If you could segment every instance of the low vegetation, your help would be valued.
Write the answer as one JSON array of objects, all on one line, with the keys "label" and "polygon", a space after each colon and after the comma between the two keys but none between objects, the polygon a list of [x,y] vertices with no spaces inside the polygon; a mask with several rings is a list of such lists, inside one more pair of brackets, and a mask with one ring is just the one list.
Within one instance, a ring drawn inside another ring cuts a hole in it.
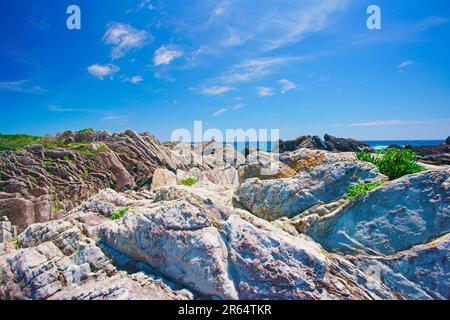
[{"label": "low vegetation", "polygon": [[383,182],[379,181],[381,182],[377,182],[368,184],[359,183],[356,185],[351,187],[347,195],[347,197],[349,200],[360,197],[365,195],[370,191],[376,188],[382,184]]},{"label": "low vegetation", "polygon": [[196,184],[198,183],[198,179],[191,177],[187,177],[189,178],[186,178],[180,181],[180,184],[186,186],[191,187]]},{"label": "low vegetation", "polygon": [[114,221],[115,221],[120,219],[124,217],[125,215],[129,210],[128,206],[127,208],[124,208],[113,213],[113,215],[109,218]]},{"label": "low vegetation", "polygon": [[0,134],[0,151],[9,150],[16,151],[21,149],[29,145],[38,144],[41,138],[39,137],[19,134],[15,135],[6,135]]},{"label": "low vegetation", "polygon": [[356,153],[357,158],[362,161],[370,162],[376,165],[381,173],[389,177],[390,180],[394,180],[406,175],[415,173],[427,170],[416,162],[417,155],[414,151],[407,149],[389,148],[383,153],[372,154],[365,152],[360,152]]}]

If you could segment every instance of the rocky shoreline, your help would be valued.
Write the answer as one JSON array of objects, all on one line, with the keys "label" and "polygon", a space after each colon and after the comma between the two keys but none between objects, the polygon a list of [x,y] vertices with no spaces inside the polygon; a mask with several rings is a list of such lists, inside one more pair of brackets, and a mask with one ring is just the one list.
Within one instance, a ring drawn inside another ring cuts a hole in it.
[{"label": "rocky shoreline", "polygon": [[[0,299],[102,300],[115,299],[183,300],[202,299],[336,299],[341,300],[398,299],[450,299],[450,272],[448,259],[450,250],[450,167],[440,162],[430,169],[391,181],[373,164],[358,160],[355,151],[372,151],[367,145],[351,139],[304,137],[288,142],[280,142],[280,155],[252,149],[240,154],[231,147],[212,142],[195,145],[176,143],[161,144],[152,134],[127,131],[118,133],[65,131],[56,137],[64,146],[50,149],[40,145],[31,145],[17,151],[0,152]],[[354,198],[348,198],[351,186],[371,184],[376,188]]]}]

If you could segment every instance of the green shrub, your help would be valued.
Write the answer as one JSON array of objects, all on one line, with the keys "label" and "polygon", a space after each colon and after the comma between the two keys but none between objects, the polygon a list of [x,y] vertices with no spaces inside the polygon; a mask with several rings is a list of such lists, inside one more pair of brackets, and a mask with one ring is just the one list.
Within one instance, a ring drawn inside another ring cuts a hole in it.
[{"label": "green shrub", "polygon": [[72,158],[68,155],[66,155],[62,158],[66,161],[70,161],[71,159]]},{"label": "green shrub", "polygon": [[381,182],[377,182],[368,184],[359,183],[356,185],[351,187],[346,197],[350,200],[364,195],[368,192],[376,188],[382,184],[383,182],[379,181]]},{"label": "green shrub", "polygon": [[180,181],[180,184],[186,186],[192,187],[194,185],[198,183],[198,180],[197,179],[192,177],[187,177],[189,178],[186,178]]},{"label": "green shrub", "polygon": [[417,164],[416,159],[417,155],[414,151],[407,149],[389,148],[382,154],[373,155],[365,152],[357,152],[356,155],[359,160],[369,162],[375,164],[378,168],[381,173],[389,177],[390,180],[394,180],[399,178],[405,175],[420,172],[427,169]]},{"label": "green shrub", "polygon": [[85,177],[89,177],[90,175],[89,171],[85,169],[82,173],[82,176]]},{"label": "green shrub", "polygon": [[114,220],[118,220],[122,218],[129,210],[129,208],[124,208],[122,209],[117,211],[113,213],[113,214],[110,218],[110,219],[116,221]]}]

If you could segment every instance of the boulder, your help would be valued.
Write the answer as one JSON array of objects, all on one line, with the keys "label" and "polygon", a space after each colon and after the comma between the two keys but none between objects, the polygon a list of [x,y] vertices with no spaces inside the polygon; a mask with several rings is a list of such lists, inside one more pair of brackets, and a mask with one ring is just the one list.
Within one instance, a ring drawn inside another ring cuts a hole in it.
[{"label": "boulder", "polygon": [[339,162],[320,165],[309,170],[301,172],[296,176],[291,178],[270,180],[250,179],[244,182],[236,191],[233,199],[235,204],[266,220],[274,220],[283,217],[293,218],[306,210],[319,203],[325,203],[334,201],[344,197],[351,186],[359,182],[368,183],[385,180],[387,178],[379,173],[376,167],[371,164],[357,161],[350,162]]},{"label": "boulder", "polygon": [[279,140],[278,145],[279,149],[279,153],[294,151],[300,148],[316,149],[321,150],[326,150],[326,147],[320,137],[316,136],[311,136],[307,135],[309,136],[301,136],[293,140],[285,141]]},{"label": "boulder", "polygon": [[327,151],[336,152],[355,152],[362,151],[373,152],[374,150],[367,144],[363,142],[352,139],[337,138],[326,134],[324,137]]},{"label": "boulder", "polygon": [[[383,254],[393,254],[430,241],[450,231],[450,169],[434,170],[406,176],[400,179],[386,183],[363,197],[355,199],[348,205],[326,216],[316,219],[312,219],[309,226],[301,231],[309,235],[318,242],[327,250],[347,254],[365,253],[378,255]],[[304,226],[309,223],[301,221],[300,225]]]},{"label": "boulder", "polygon": [[159,187],[166,186],[176,185],[177,183],[177,178],[176,174],[166,169],[156,169],[153,175],[152,184],[151,188],[154,189]]},{"label": "boulder", "polygon": [[258,178],[262,180],[266,180],[291,177],[296,175],[296,171],[287,165],[281,162],[276,158],[280,155],[273,153],[257,152],[249,155],[246,159],[245,163],[239,169],[239,180],[242,182],[248,179],[253,178]]}]

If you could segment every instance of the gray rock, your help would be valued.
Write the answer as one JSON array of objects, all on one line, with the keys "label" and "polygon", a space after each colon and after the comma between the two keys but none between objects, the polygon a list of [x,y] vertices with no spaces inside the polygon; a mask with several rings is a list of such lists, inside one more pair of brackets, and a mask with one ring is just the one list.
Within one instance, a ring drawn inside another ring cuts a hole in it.
[{"label": "gray rock", "polygon": [[274,220],[283,217],[293,218],[306,210],[319,203],[325,203],[334,201],[344,197],[352,185],[361,182],[368,183],[385,180],[385,176],[381,175],[373,165],[357,161],[351,162],[343,162],[324,164],[313,168],[313,169],[301,172],[296,176],[292,178],[260,181],[259,179],[250,179],[245,182],[236,190],[234,198],[234,203],[258,216],[267,220]]},{"label": "gray rock", "polygon": [[450,231],[450,169],[434,170],[407,176],[387,183],[330,215],[314,220],[304,231],[321,244],[325,249],[347,254],[353,254],[361,252],[372,254],[391,254],[408,249],[415,245],[426,243]]}]

